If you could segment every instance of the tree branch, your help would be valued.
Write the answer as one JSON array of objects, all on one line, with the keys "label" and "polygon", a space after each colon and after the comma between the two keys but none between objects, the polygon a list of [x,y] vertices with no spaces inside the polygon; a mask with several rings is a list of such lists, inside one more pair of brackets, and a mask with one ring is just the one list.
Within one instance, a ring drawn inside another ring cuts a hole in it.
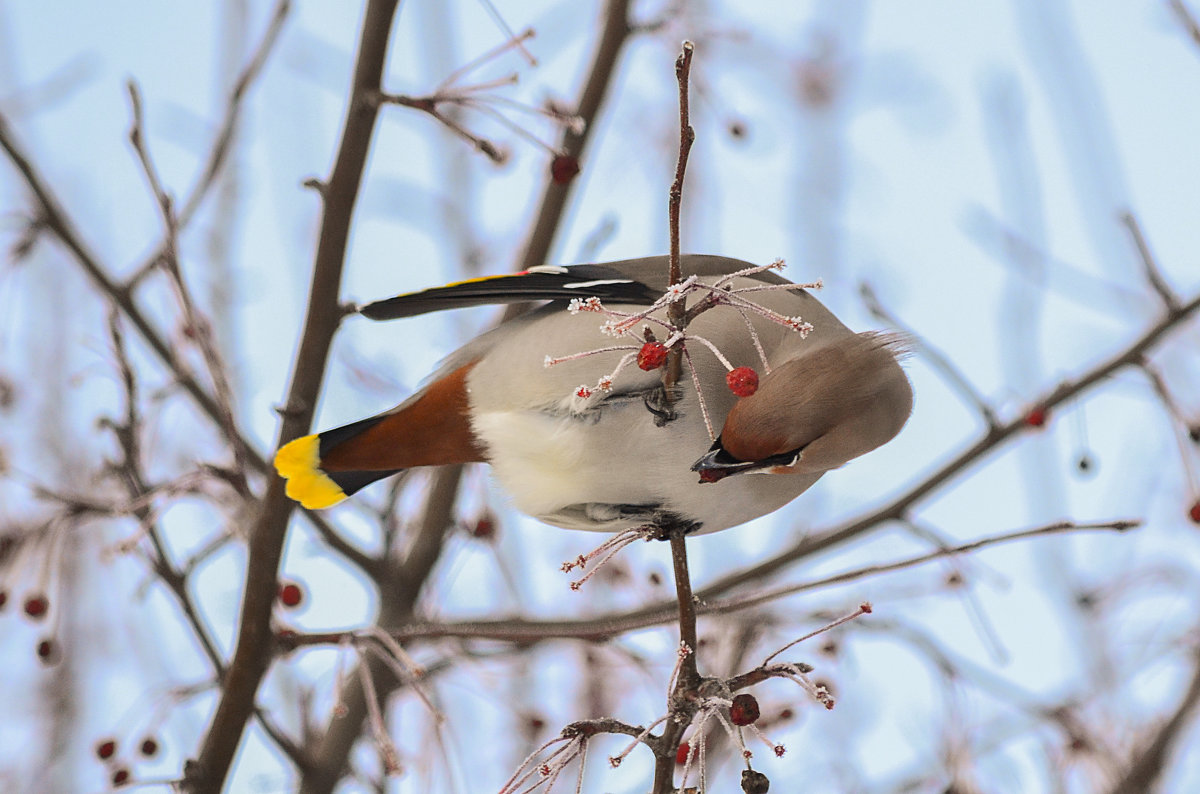
[{"label": "tree branch", "polygon": [[1141,751],[1120,781],[1110,789],[1110,794],[1142,794],[1153,791],[1156,783],[1164,771],[1170,751],[1189,727],[1200,699],[1200,653],[1193,652],[1195,666],[1188,688],[1175,710],[1167,721],[1152,734],[1149,742]]},{"label": "tree branch", "polygon": [[[397,0],[370,0],[364,13],[354,77],[338,153],[329,181],[321,192],[324,210],[310,289],[308,312],[278,438],[279,446],[303,434],[310,427],[332,339],[342,316],[339,304],[340,283],[353,214],[378,113],[373,97],[379,92]],[[293,503],[285,496],[283,480],[272,476],[250,539],[248,566],[236,649],[222,693],[197,761],[187,775],[189,792],[220,792],[246,724],[253,711],[256,692],[269,665],[274,643],[269,625],[278,569]]]}]

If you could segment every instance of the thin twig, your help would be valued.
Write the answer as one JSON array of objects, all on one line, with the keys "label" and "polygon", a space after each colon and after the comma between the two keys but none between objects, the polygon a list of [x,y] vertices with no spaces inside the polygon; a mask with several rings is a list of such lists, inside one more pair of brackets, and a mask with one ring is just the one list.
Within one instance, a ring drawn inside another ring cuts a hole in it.
[{"label": "thin twig", "polygon": [[1200,46],[1200,24],[1194,15],[1182,0],[1169,0],[1170,5],[1180,23],[1196,45]]},{"label": "thin twig", "polygon": [[[137,304],[128,288],[113,279],[106,268],[89,248],[58,200],[18,143],[4,115],[0,112],[0,145],[24,180],[38,204],[38,216],[45,226],[68,250],[74,259],[102,293],[116,305],[158,358],[205,414],[217,424],[223,427],[221,406],[215,397],[206,390]],[[242,447],[256,470],[266,471],[268,466],[264,458],[255,451],[245,438],[230,438],[231,443]]]},{"label": "thin twig", "polygon": [[[588,76],[573,115],[583,121],[581,127],[565,126],[557,150],[566,157],[581,161],[601,108],[610,88],[620,60],[620,54],[631,33],[629,17],[630,0],[609,0],[603,14],[604,22],[594,57],[587,72]],[[527,270],[547,263],[551,248],[561,223],[571,189],[576,180],[561,183],[547,175],[543,192],[529,238],[516,270]]]},{"label": "thin twig", "polygon": [[951,388],[958,392],[961,397],[976,410],[989,428],[997,427],[999,423],[996,413],[984,397],[946,355],[901,321],[884,306],[869,283],[863,282],[860,286],[860,294],[869,312],[876,318],[902,332],[936,371],[940,373]]},{"label": "thin twig", "polygon": [[[213,395],[220,411],[218,420],[226,436],[231,439],[241,439],[234,415],[232,390],[224,361],[215,346],[210,323],[197,309],[182,275],[178,251],[178,238],[179,226],[171,196],[167,193],[155,167],[147,145],[142,101],[138,85],[132,80],[126,84],[131,104],[132,119],[129,137],[160,212],[164,240],[160,262],[173,287],[183,315],[183,326],[203,357],[213,389]],[[234,443],[233,448],[238,476],[244,481],[248,467],[248,451],[243,444]]]},{"label": "thin twig", "polygon": [[[696,609],[688,567],[685,528],[673,527],[668,532],[675,579],[680,639],[678,672],[668,695],[668,714],[674,717],[666,721],[661,738],[655,750],[655,767],[651,794],[667,794],[672,790],[675,765],[675,749],[695,710],[694,699],[700,679],[696,659],[697,640]],[[684,41],[675,65],[678,90],[680,141],[675,176],[668,197],[668,219],[670,243],[668,262],[668,286],[673,287],[683,281],[680,258],[680,213],[687,162],[696,133],[690,124],[689,101],[689,79],[694,48],[692,42]],[[681,374],[684,346],[680,344],[670,347],[662,378],[664,410],[671,415],[675,388]],[[683,332],[686,325],[686,297],[682,293],[667,305],[667,320],[676,334]]]},{"label": "thin twig", "polygon": [[[668,196],[668,220],[669,228],[668,285],[675,285],[683,280],[681,268],[680,218],[684,181],[690,152],[696,134],[690,123],[689,98],[689,80],[694,47],[691,41],[684,41],[675,65],[678,88],[680,139],[675,176]],[[671,348],[662,378],[665,408],[669,413],[673,402],[674,388],[682,372],[682,347],[677,345]],[[682,296],[667,305],[667,320],[676,331],[683,331],[686,325],[686,301]]]},{"label": "thin twig", "polygon": [[1131,212],[1123,212],[1120,217],[1121,222],[1128,230],[1137,249],[1146,280],[1160,297],[1169,311],[1174,311],[1178,309],[1179,303],[1178,297],[1166,282],[1160,269],[1151,251],[1137,219]]},{"label": "thin twig", "polygon": [[[670,622],[679,616],[677,603],[673,601],[628,613],[584,620],[504,620],[414,623],[390,629],[391,636],[401,641],[452,637],[504,641],[520,644],[567,638],[601,642],[624,633]],[[998,544],[1037,537],[1080,531],[1126,531],[1141,525],[1136,521],[1115,521],[1080,524],[1061,522],[1040,527],[998,534],[893,562],[863,567],[770,591],[721,601],[714,598],[722,592],[713,586],[702,592],[695,610],[697,615],[726,614],[754,607],[787,595],[818,589],[920,565],[943,558],[975,551]],[[302,634],[293,640],[296,645],[335,644],[348,635],[342,632]]]},{"label": "thin twig", "polygon": [[777,656],[796,645],[846,623],[872,611],[870,603],[864,603],[856,610],[792,641],[770,654],[763,661],[762,666],[766,666]]},{"label": "thin twig", "polygon": [[[237,133],[247,94],[256,81],[275,46],[291,8],[291,0],[278,0],[262,38],[234,83],[227,98],[224,118],[194,185],[187,193],[177,214],[178,229],[182,230],[188,227],[219,176],[227,160]],[[162,245],[129,279],[127,287],[131,288],[156,266],[165,249]]]},{"label": "thin twig", "polygon": [[781,598],[799,593],[828,587],[921,565],[938,559],[979,550],[993,545],[1043,536],[1084,531],[1109,531],[1122,532],[1141,526],[1140,520],[1117,520],[1104,522],[1080,523],[1062,521],[1034,528],[997,534],[955,546],[936,550],[893,562],[861,567],[815,580],[773,589],[748,596],[720,601],[706,601],[701,609],[701,614],[722,614],[739,611],[775,601]]},{"label": "thin twig", "polygon": [[112,425],[123,455],[117,470],[136,506],[131,511],[145,529],[145,534],[151,545],[150,563],[156,574],[175,598],[213,669],[214,676],[218,681],[226,674],[224,661],[206,624],[202,619],[189,591],[184,573],[177,569],[171,561],[157,524],[147,503],[136,504],[150,493],[142,470],[140,449],[141,417],[138,408],[139,394],[138,383],[134,369],[128,357],[125,341],[115,307],[109,316],[109,333],[122,382],[125,413],[122,423]]},{"label": "thin twig", "polygon": [[695,688],[699,679],[695,653],[698,646],[698,638],[696,626],[696,604],[691,585],[686,546],[686,534],[681,528],[671,530],[669,539],[675,580],[681,645],[688,650],[682,657],[682,662],[677,681],[677,693]]}]

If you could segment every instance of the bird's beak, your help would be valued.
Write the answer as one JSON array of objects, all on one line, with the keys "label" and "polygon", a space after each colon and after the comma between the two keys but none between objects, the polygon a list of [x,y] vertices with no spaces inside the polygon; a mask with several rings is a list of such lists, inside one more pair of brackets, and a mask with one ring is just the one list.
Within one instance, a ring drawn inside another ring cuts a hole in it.
[{"label": "bird's beak", "polygon": [[700,473],[700,483],[715,482],[731,475],[747,473],[779,473],[779,469],[787,469],[795,465],[801,458],[802,449],[770,456],[759,461],[739,461],[726,452],[719,437],[707,453],[692,465],[691,469]]}]

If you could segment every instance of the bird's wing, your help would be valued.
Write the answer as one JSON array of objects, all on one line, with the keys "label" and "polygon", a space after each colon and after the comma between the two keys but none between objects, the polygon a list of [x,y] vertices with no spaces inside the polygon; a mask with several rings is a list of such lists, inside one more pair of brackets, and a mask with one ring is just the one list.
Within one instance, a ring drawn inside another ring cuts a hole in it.
[{"label": "bird's wing", "polygon": [[[373,302],[359,307],[359,312],[371,320],[391,320],[437,311],[493,304],[595,297],[611,303],[647,305],[661,297],[667,285],[667,259],[664,255],[610,263],[539,267],[519,273],[471,279]],[[720,276],[750,267],[749,263],[718,256],[688,255],[682,258],[683,275]],[[770,283],[788,283],[773,273],[762,273],[752,276]]]},{"label": "bird's wing", "polygon": [[408,317],[436,311],[484,305],[546,300],[595,297],[615,302],[641,304],[652,303],[662,292],[656,294],[645,284],[606,265],[587,264],[564,267],[540,267],[519,273],[478,278],[406,294],[367,304],[359,308],[360,313],[372,320],[387,320]]}]

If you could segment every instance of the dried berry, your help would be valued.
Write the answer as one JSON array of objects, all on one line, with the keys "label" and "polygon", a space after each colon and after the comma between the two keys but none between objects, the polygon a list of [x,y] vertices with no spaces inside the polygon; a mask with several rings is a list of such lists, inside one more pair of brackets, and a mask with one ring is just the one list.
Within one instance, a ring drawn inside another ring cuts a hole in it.
[{"label": "dried berry", "polygon": [[734,696],[730,709],[730,719],[733,724],[739,726],[745,726],[755,723],[760,715],[760,707],[755,697],[747,693],[742,693]]},{"label": "dried berry", "polygon": [[48,599],[42,595],[28,597],[24,603],[24,612],[30,617],[36,619],[41,619],[46,615],[49,606]]},{"label": "dried berry", "polygon": [[768,778],[762,773],[755,770],[751,770],[747,769],[742,771],[741,787],[745,794],[765,794],[769,791],[770,783]]},{"label": "dried berry", "polygon": [[1023,421],[1028,427],[1040,428],[1045,425],[1047,417],[1047,412],[1045,408],[1041,406],[1034,406],[1026,415]]},{"label": "dried berry", "polygon": [[98,743],[95,751],[97,756],[102,760],[106,760],[114,756],[116,751],[116,742],[112,739],[106,739]]},{"label": "dried berry", "polygon": [[36,649],[37,655],[42,662],[47,665],[54,664],[58,661],[58,648],[52,639],[44,639],[39,642]]},{"label": "dried berry", "polygon": [[147,737],[142,741],[140,748],[142,755],[149,757],[154,756],[158,750],[158,743],[153,737]]},{"label": "dried berry", "polygon": [[575,157],[564,154],[559,154],[554,157],[551,164],[551,172],[552,180],[557,184],[564,185],[570,183],[580,172],[580,166],[578,161]]}]

